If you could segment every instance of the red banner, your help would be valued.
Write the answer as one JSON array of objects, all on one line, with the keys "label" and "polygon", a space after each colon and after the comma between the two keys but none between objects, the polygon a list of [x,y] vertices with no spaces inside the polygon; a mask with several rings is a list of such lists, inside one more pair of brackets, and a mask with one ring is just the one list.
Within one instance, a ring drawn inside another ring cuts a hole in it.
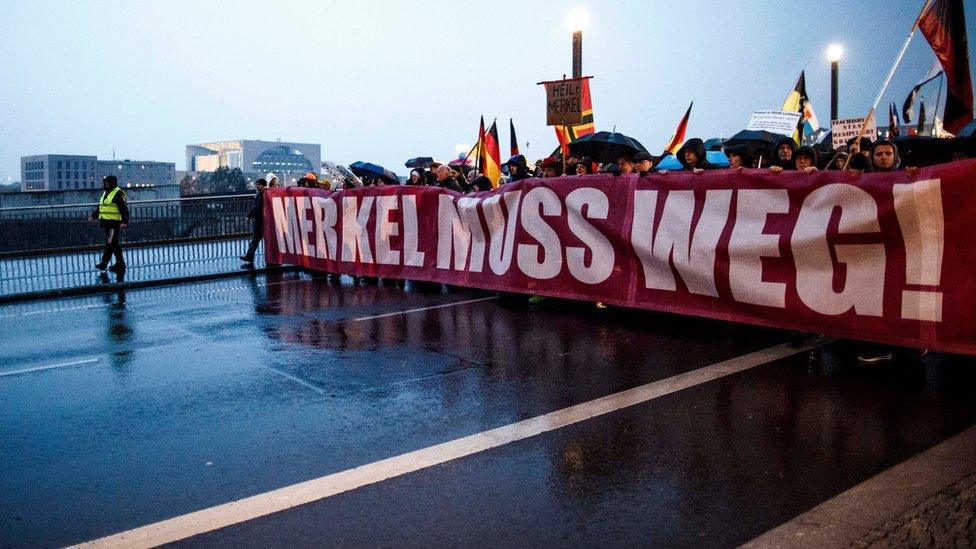
[{"label": "red banner", "polygon": [[915,179],[903,172],[854,176],[844,172],[797,173],[756,170],[618,176],[606,175],[523,180],[489,192],[463,195],[433,187],[385,186],[334,192],[293,187],[268,189],[265,194],[266,261],[343,274],[429,281],[486,289],[586,300],[938,350],[976,354],[976,238],[972,221],[976,205],[976,159],[922,169]]}]

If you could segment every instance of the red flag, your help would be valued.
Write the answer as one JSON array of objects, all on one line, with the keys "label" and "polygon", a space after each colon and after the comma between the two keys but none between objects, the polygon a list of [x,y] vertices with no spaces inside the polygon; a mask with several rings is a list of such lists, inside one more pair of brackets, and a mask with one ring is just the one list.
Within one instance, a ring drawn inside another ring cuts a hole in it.
[{"label": "red flag", "polygon": [[512,119],[510,119],[510,158],[520,154],[517,140],[516,133]]},{"label": "red flag", "polygon": [[693,100],[676,128],[671,138],[665,148],[663,152],[674,154],[679,150],[684,141],[688,122],[693,105]]},{"label": "red flag", "polygon": [[947,83],[947,92],[943,124],[944,128],[954,135],[973,119],[973,91],[968,56],[968,48],[962,0],[935,0],[931,6],[919,19],[919,28],[932,48],[943,67]]}]

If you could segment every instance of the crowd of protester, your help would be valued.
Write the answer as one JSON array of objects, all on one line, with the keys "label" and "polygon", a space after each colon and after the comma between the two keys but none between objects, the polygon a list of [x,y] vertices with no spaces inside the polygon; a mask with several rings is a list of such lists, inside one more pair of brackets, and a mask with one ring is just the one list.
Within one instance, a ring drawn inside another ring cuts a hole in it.
[{"label": "crowd of protester", "polygon": [[[773,173],[847,170],[853,174],[897,170],[916,171],[916,167],[902,166],[898,146],[892,141],[883,138],[873,142],[865,137],[849,140],[847,144],[835,150],[812,146],[797,146],[793,138],[785,137],[778,142],[765,147],[731,146],[714,145],[710,150],[724,152],[729,164],[720,166],[709,162],[704,142],[697,138],[688,139],[674,156],[681,167],[679,171],[698,173],[713,170],[759,169]],[[574,177],[606,172],[615,175],[660,173],[666,174],[673,170],[659,169],[658,165],[669,155],[657,156],[644,152],[621,156],[610,162],[598,163],[589,158],[570,154],[563,160],[558,153],[553,156],[541,159],[530,165],[523,155],[512,156],[502,167],[501,185],[530,178]],[[491,183],[474,165],[448,165],[435,162],[429,169],[415,168],[411,170],[405,184],[419,186],[434,186],[464,193],[491,190]],[[364,185],[384,185],[380,179],[363,178]]]}]

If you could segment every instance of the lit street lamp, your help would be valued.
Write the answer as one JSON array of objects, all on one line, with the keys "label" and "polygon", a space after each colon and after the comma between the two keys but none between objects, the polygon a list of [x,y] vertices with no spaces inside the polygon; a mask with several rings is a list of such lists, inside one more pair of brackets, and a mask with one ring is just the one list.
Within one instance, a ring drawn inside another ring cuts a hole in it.
[{"label": "lit street lamp", "polygon": [[567,16],[567,26],[572,32],[573,73],[573,78],[582,78],[582,31],[588,21],[588,16],[585,10],[577,8],[569,12]]},{"label": "lit street lamp", "polygon": [[843,53],[843,48],[837,44],[831,44],[827,49],[827,58],[831,65],[831,105],[830,109],[832,121],[838,119],[838,71],[839,61]]}]

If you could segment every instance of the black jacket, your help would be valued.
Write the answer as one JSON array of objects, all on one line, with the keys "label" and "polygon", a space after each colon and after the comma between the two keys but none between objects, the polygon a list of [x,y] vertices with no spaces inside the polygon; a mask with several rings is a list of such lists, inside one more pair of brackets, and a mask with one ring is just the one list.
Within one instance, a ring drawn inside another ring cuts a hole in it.
[{"label": "black jacket", "polygon": [[263,223],[263,207],[264,201],[263,199],[264,191],[257,191],[252,202],[252,206],[247,216],[248,219],[252,219],[259,223]]},{"label": "black jacket", "polygon": [[[691,170],[696,169],[713,170],[718,168],[709,162],[708,163],[703,141],[698,138],[691,138],[677,151],[676,157],[682,165],[684,170]],[[685,151],[689,149],[696,153],[697,159],[697,163],[693,166],[688,164],[685,158]]]},{"label": "black jacket", "polygon": [[796,142],[790,137],[784,137],[777,142],[774,149],[772,159],[769,163],[770,167],[775,166],[781,167],[785,170],[795,170],[795,159],[792,155],[790,160],[785,162],[780,160],[778,152],[780,146],[785,144],[789,146],[795,155],[797,149]]},{"label": "black jacket", "polygon": [[[100,220],[100,224],[103,226],[110,226],[118,223],[125,224],[129,223],[130,216],[125,194],[123,190],[119,188],[119,192],[116,193],[112,201],[119,209],[121,216],[121,221]],[[92,219],[99,219],[99,204],[95,208],[91,216]],[[113,189],[109,189],[106,191],[103,190],[103,194],[109,192]],[[101,202],[101,194],[98,201]]]}]

